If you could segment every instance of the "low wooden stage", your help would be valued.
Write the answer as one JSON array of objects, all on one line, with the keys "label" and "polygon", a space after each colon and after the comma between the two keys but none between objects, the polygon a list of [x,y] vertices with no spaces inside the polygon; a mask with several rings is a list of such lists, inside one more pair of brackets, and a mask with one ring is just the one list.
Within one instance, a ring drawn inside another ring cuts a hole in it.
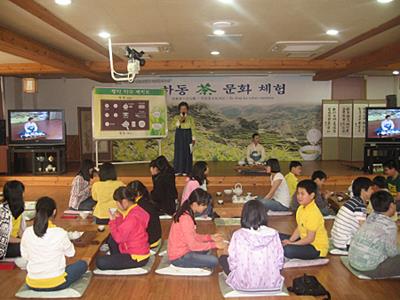
[{"label": "low wooden stage", "polygon": [[[329,188],[348,185],[356,176],[371,176],[361,171],[361,163],[348,163],[336,161],[313,161],[309,162],[303,162],[303,176],[300,178],[309,178],[314,170],[322,170],[327,173],[328,177],[327,186]],[[264,175],[242,175],[235,170],[237,166],[235,162],[208,162],[210,170],[209,180],[210,186],[229,187],[239,182],[244,185],[257,186],[263,186],[268,185],[268,178]],[[22,181],[28,186],[44,186],[61,187],[70,185],[79,168],[79,164],[75,163],[69,163],[67,172],[61,175],[35,176],[25,173],[11,175],[0,176],[0,185],[3,185],[6,180],[17,179]],[[129,165],[116,165],[117,172],[119,179],[127,183],[133,180],[141,180],[147,187],[152,185],[148,164],[133,164]],[[183,187],[186,181],[186,177],[179,176],[176,181],[178,187]],[[281,162],[282,174],[288,173],[288,166],[289,162]]]}]

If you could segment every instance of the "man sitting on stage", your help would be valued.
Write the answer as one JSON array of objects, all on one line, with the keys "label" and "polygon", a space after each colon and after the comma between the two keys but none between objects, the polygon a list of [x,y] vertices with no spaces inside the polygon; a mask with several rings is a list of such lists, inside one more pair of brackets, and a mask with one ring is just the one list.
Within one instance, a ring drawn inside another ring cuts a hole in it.
[{"label": "man sitting on stage", "polygon": [[258,133],[254,133],[252,136],[252,142],[247,148],[247,154],[246,159],[248,164],[260,164],[264,162],[266,158],[265,151],[264,147],[260,144],[260,137]]}]

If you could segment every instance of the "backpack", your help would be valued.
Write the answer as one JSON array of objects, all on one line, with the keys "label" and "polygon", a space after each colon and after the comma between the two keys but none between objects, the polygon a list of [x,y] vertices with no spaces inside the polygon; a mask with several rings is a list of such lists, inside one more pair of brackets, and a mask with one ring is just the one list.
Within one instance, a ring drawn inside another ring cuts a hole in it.
[{"label": "backpack", "polygon": [[331,298],[330,294],[322,285],[317,279],[315,276],[312,276],[305,274],[302,276],[294,279],[293,282],[293,286],[288,288],[289,291],[294,293],[297,295],[301,295],[322,296],[326,296],[328,297],[324,299],[326,300],[330,300]]}]

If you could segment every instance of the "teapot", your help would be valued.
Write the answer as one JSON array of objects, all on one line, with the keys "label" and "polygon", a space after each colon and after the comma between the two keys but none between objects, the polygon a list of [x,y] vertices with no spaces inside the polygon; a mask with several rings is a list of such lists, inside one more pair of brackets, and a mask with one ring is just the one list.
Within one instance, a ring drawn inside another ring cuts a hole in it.
[{"label": "teapot", "polygon": [[243,189],[241,184],[239,183],[238,183],[234,186],[233,193],[238,196],[239,196],[243,193]]}]

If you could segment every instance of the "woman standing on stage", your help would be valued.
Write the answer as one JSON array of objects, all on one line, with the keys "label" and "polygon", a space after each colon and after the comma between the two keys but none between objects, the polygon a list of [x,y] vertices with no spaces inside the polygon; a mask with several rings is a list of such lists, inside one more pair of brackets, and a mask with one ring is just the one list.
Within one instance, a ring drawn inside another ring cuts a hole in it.
[{"label": "woman standing on stage", "polygon": [[195,143],[195,135],[194,137],[195,124],[194,119],[188,115],[189,105],[185,102],[181,102],[178,106],[179,111],[179,115],[174,117],[173,122],[176,127],[175,135],[174,152],[174,168],[177,175],[183,175],[190,174],[192,170],[193,159],[192,157],[193,147]]}]

